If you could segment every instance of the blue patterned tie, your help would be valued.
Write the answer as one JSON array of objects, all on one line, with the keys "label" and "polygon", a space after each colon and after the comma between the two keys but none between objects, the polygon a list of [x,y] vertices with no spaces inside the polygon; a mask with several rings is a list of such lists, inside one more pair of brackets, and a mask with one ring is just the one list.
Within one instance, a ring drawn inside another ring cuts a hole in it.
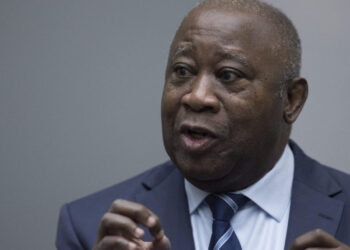
[{"label": "blue patterned tie", "polygon": [[237,212],[240,207],[244,206],[248,200],[248,198],[240,194],[211,194],[205,199],[211,210],[213,215],[212,234],[208,250],[242,250],[240,243],[236,235],[231,226],[230,221],[235,213]]}]

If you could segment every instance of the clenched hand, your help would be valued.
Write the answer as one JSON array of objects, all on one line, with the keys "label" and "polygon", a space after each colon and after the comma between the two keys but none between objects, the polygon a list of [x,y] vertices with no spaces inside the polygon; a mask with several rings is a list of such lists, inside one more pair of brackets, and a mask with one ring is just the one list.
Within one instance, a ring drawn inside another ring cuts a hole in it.
[{"label": "clenched hand", "polygon": [[306,250],[304,249],[313,250],[325,250],[329,249],[338,250],[350,250],[350,247],[342,243],[337,240],[331,235],[319,229],[317,229],[302,235],[297,238],[293,243],[291,250]]},{"label": "clenched hand", "polygon": [[[122,250],[166,250],[170,250],[170,242],[164,233],[159,219],[154,213],[144,206],[134,202],[119,199],[113,202],[109,210],[102,218],[99,228],[97,240],[93,250],[111,250],[115,249]],[[142,240],[145,232],[137,225],[142,225],[148,228],[153,238],[153,242],[146,242]]]}]

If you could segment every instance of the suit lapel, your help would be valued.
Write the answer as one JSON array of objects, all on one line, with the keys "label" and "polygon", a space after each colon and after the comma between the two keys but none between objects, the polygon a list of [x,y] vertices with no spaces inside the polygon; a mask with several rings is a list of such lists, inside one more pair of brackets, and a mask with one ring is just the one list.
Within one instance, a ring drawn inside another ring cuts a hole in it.
[{"label": "suit lapel", "polygon": [[[295,162],[295,170],[293,182],[290,213],[286,240],[285,249],[289,249],[294,240],[299,236],[314,229],[319,228],[324,230],[333,235],[335,235],[337,229],[340,221],[344,205],[343,201],[338,200],[333,197],[340,193],[341,189],[337,183],[328,173],[325,167],[305,155],[299,147],[291,141],[290,145],[294,154]],[[140,202],[149,208],[159,216],[166,234],[171,239],[172,249],[194,250],[194,244],[188,206],[187,199],[184,187],[184,180],[182,176],[172,163],[168,162],[151,173],[142,183],[142,191],[136,195],[136,202]],[[146,240],[152,240],[150,234],[146,231]]]},{"label": "suit lapel", "polygon": [[[142,184],[145,189],[137,195],[136,200],[152,210],[160,219],[166,235],[170,238],[172,249],[179,249],[190,250],[194,249],[194,244],[188,205],[187,199],[184,187],[184,179],[180,173],[171,162],[167,162],[158,172],[152,174],[146,178]],[[146,238],[151,239],[149,233],[147,232]]]},{"label": "suit lapel", "polygon": [[305,233],[318,228],[324,230],[333,235],[335,234],[339,224],[344,204],[342,201],[334,199],[333,196],[341,192],[341,188],[339,186],[328,173],[326,169],[318,163],[306,156],[299,147],[291,141],[290,145],[293,151],[295,160],[295,170],[293,182],[291,202],[290,214],[286,240],[285,249],[289,249],[295,239],[299,236]]}]

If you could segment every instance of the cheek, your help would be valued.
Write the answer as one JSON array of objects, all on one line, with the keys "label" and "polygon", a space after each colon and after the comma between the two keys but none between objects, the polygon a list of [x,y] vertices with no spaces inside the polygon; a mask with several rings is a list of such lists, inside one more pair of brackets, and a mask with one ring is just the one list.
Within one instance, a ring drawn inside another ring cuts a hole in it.
[{"label": "cheek", "polygon": [[274,90],[264,87],[265,83],[258,81],[254,81],[246,90],[236,94],[228,96],[224,98],[225,102],[224,104],[228,113],[230,118],[233,118],[233,120],[250,123],[255,123],[262,119],[266,119],[270,117],[274,113],[278,112],[281,101],[276,94]]},{"label": "cheek", "polygon": [[274,141],[280,129],[281,121],[283,118],[282,109],[282,100],[271,92],[261,91],[258,89],[241,101],[236,101],[235,108],[230,109],[230,124],[233,141],[238,142],[242,149],[246,149],[247,153],[252,150],[258,150],[258,148],[263,147],[268,144],[269,141]]},{"label": "cheek", "polygon": [[[227,114],[228,126],[231,131],[229,132],[233,133],[237,132],[237,129],[248,129],[249,125],[253,123],[259,112],[257,109],[259,109],[258,105],[257,105],[255,96],[247,92],[242,95],[232,95],[226,98],[223,98],[224,102],[223,101],[223,106],[225,110],[226,116]],[[239,131],[242,132],[244,131]]]},{"label": "cheek", "polygon": [[180,108],[181,104],[182,93],[178,90],[180,89],[168,87],[169,85],[168,83],[164,88],[162,99],[162,106],[161,111],[163,120],[173,120],[175,117],[179,108]]},{"label": "cheek", "polygon": [[240,146],[242,150],[252,144],[256,144],[259,137],[266,131],[266,127],[269,127],[272,117],[271,110],[274,110],[272,102],[266,101],[265,96],[261,95],[257,89],[253,91],[248,91],[239,95],[235,95],[225,98],[224,106],[228,121],[229,135],[228,141],[230,142],[235,150],[240,150],[236,147]]},{"label": "cheek", "polygon": [[174,138],[175,134],[174,133],[176,118],[178,116],[179,110],[181,106],[181,96],[177,90],[173,88],[167,88],[167,86],[165,86],[162,99],[161,111],[162,125],[163,139],[166,150],[168,153],[172,151],[174,146],[175,141]]}]

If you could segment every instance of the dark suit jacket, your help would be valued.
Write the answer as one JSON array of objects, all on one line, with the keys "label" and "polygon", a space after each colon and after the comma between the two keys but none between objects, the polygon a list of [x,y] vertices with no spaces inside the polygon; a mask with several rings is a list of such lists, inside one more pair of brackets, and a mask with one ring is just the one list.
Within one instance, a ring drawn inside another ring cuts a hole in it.
[{"label": "dark suit jacket", "polygon": [[[184,178],[171,162],[167,162],[131,179],[86,197],[63,206],[60,213],[56,243],[58,250],[68,250],[91,249],[95,241],[100,220],[104,213],[108,211],[111,204],[116,198],[122,198],[144,204],[159,216],[166,234],[170,238],[173,250],[181,250],[194,249],[191,226],[186,195],[184,187]],[[339,240],[350,245],[350,176],[322,165],[305,155],[295,143],[289,142],[295,158],[295,171],[292,190],[292,196],[290,214],[285,249],[288,249],[296,237],[313,229],[320,228],[335,236]],[[146,239],[151,239],[147,231]]]}]

